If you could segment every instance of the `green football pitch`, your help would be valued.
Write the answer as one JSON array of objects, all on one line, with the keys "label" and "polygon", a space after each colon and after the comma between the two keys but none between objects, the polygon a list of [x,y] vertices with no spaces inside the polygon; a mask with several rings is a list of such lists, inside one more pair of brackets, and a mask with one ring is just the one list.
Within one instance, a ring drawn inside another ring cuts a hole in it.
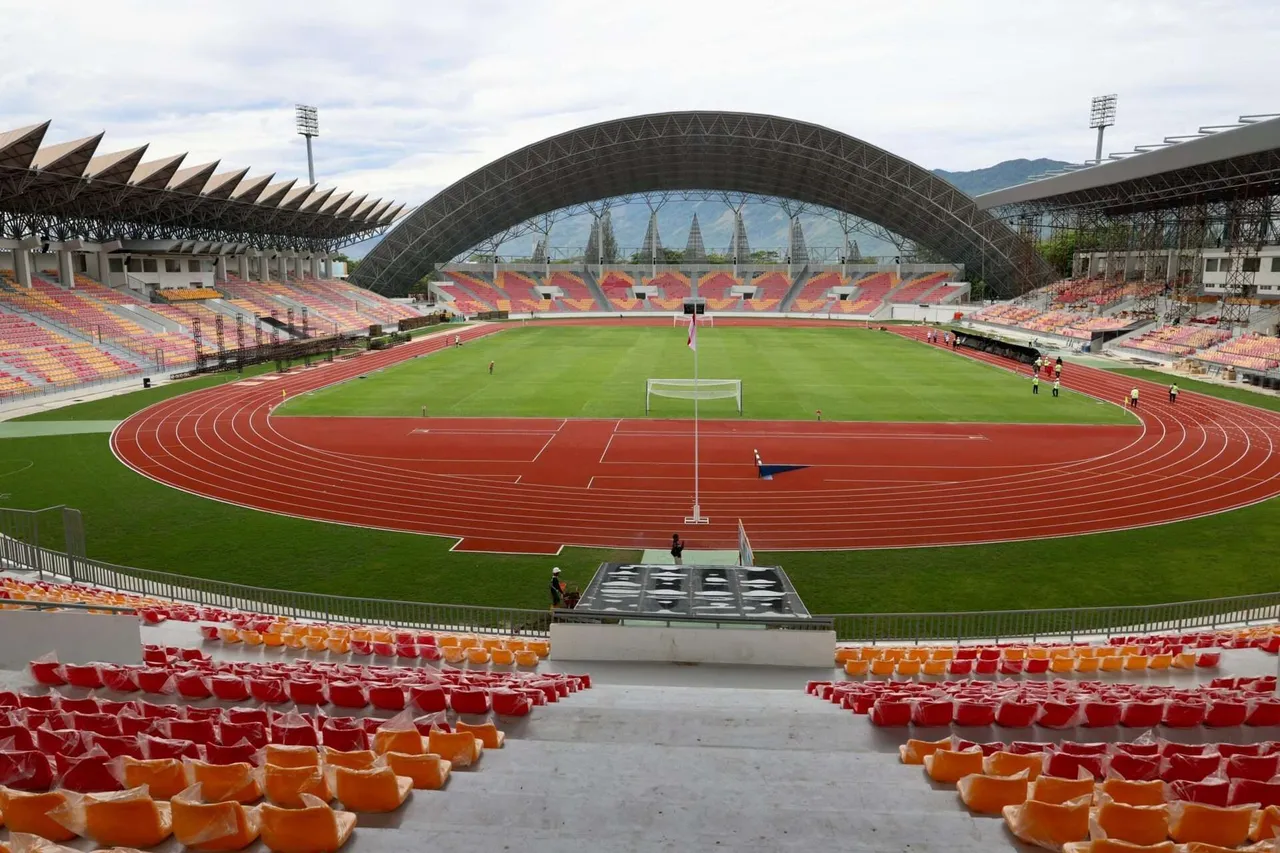
[{"label": "green football pitch", "polygon": [[[743,416],[752,419],[812,420],[819,409],[826,420],[942,422],[1081,423],[1134,423],[1122,408],[1065,390],[1055,400],[1045,387],[1033,396],[1029,379],[882,331],[865,329],[737,327],[727,326],[699,329],[699,375],[705,379],[740,379],[743,387]],[[413,359],[368,376],[299,396],[276,413],[303,416],[420,416],[424,405],[431,416],[645,417],[646,379],[692,378],[693,354],[686,346],[687,331],[676,327],[515,327],[421,359]],[[650,417],[692,417],[692,401],[652,397]],[[700,416],[713,418],[738,416],[733,399],[701,401]]]}]

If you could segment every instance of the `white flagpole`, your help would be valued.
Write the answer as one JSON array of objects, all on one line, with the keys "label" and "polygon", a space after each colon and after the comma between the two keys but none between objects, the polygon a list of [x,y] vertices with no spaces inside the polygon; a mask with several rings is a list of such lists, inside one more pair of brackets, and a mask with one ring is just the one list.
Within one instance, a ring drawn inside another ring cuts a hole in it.
[{"label": "white flagpole", "polygon": [[685,520],[687,524],[706,524],[710,520],[702,516],[700,509],[699,476],[699,393],[700,386],[698,361],[699,357],[699,346],[696,337],[696,313],[690,315],[690,332],[694,353],[694,487],[694,497],[692,511],[692,515]]}]

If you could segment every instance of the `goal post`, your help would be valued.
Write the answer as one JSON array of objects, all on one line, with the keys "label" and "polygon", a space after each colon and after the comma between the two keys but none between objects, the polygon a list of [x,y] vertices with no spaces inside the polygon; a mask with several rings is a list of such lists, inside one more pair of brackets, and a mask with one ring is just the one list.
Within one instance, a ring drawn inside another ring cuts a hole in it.
[{"label": "goal post", "polygon": [[742,381],[737,379],[659,379],[651,378],[646,381],[645,414],[650,414],[652,397],[661,397],[690,400],[734,399],[738,414],[742,416]]},{"label": "goal post", "polygon": [[[673,326],[687,328],[690,324],[690,315],[680,314],[673,315]],[[698,320],[697,322],[699,326],[705,326],[714,327],[714,315],[698,315]]]}]

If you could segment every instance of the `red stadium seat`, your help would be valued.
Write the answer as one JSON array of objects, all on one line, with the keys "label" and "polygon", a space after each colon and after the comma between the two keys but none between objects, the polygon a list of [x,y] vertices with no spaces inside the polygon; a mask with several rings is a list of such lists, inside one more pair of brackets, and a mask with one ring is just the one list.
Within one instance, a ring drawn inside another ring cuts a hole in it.
[{"label": "red stadium seat", "polygon": [[195,743],[187,740],[171,739],[144,734],[138,736],[140,746],[144,759],[150,760],[172,758],[186,758],[201,759],[201,751]]},{"label": "red stadium seat", "polygon": [[327,704],[328,700],[326,695],[325,682],[317,679],[290,679],[287,683],[287,689],[290,701],[297,705],[313,705],[317,706]]},{"label": "red stadium seat", "polygon": [[266,728],[262,723],[254,722],[236,723],[224,722],[219,725],[219,743],[230,746],[245,741],[257,748],[263,748],[268,744],[268,738]]},{"label": "red stadium seat", "polygon": [[1242,701],[1218,700],[1209,700],[1204,720],[1204,725],[1217,728],[1226,727],[1233,727],[1243,725],[1248,714],[1248,705]]},{"label": "red stadium seat", "polygon": [[122,693],[136,692],[140,689],[134,671],[126,667],[104,666],[102,673],[104,686],[111,691]]},{"label": "red stadium seat", "polygon": [[517,692],[509,690],[495,689],[492,693],[493,712],[499,716],[512,717],[526,716],[531,712],[532,702],[526,697]]},{"label": "red stadium seat", "polygon": [[1195,782],[1177,781],[1170,783],[1170,800],[1181,800],[1222,807],[1228,806],[1231,783],[1224,779],[1214,779],[1206,781]]},{"label": "red stadium seat", "polygon": [[1240,755],[1251,756],[1256,756],[1269,753],[1263,753],[1264,744],[1259,743],[1241,744],[1219,743],[1217,747],[1218,752],[1225,758],[1229,758]]},{"label": "red stadium seat", "polygon": [[247,680],[250,695],[253,700],[266,704],[282,704],[289,701],[288,693],[285,686],[285,680],[280,678],[260,677],[251,676]]},{"label": "red stadium seat", "polygon": [[1040,712],[1040,705],[1035,702],[1022,702],[1010,700],[999,702],[996,713],[996,725],[1008,728],[1026,728],[1032,726]]},{"label": "red stadium seat", "polygon": [[1280,700],[1272,699],[1261,699],[1254,701],[1245,721],[1245,725],[1258,727],[1265,726],[1280,726]]},{"label": "red stadium seat", "polygon": [[976,700],[958,700],[955,704],[954,721],[957,726],[972,727],[989,726],[995,724],[997,705],[994,701]]},{"label": "red stadium seat", "polygon": [[96,664],[79,665],[68,664],[63,667],[64,677],[68,685],[88,689],[97,689],[104,686],[100,667]]},{"label": "red stadium seat", "polygon": [[174,680],[168,669],[144,668],[136,671],[137,681],[142,692],[153,695],[169,695],[175,691]]},{"label": "red stadium seat", "polygon": [[1122,708],[1119,703],[1107,701],[1087,701],[1083,704],[1084,720],[1083,725],[1091,728],[1119,726],[1122,715]]},{"label": "red stadium seat", "polygon": [[[939,727],[951,725],[954,713],[954,702],[949,699],[944,700],[921,700],[913,702],[912,719],[913,724],[920,727]],[[452,697],[454,709],[458,708],[459,691],[455,691]],[[484,713],[482,710],[471,713]]]},{"label": "red stadium seat", "polygon": [[1000,661],[999,672],[1003,675],[1017,675],[1022,674],[1024,667],[1024,660],[1019,660],[1004,659]]},{"label": "red stadium seat", "polygon": [[488,690],[483,688],[467,688],[459,687],[450,694],[450,704],[455,713],[478,715],[488,714],[491,710],[491,702]]},{"label": "red stadium seat", "polygon": [[35,740],[32,731],[22,726],[7,726],[0,726],[0,749],[21,751],[35,749]]},{"label": "red stadium seat", "polygon": [[1230,782],[1226,805],[1234,806],[1249,803],[1258,803],[1264,808],[1270,806],[1280,806],[1280,781],[1241,779]]},{"label": "red stadium seat", "polygon": [[356,709],[367,707],[369,703],[367,692],[363,684],[355,682],[335,682],[329,682],[328,688],[330,703],[337,707],[350,708]]},{"label": "red stadium seat", "polygon": [[1067,741],[1059,745],[1058,751],[1073,755],[1106,755],[1110,750],[1110,745],[1104,742],[1089,742],[1085,743],[1079,742]]},{"label": "red stadium seat", "polygon": [[83,755],[89,752],[88,740],[85,733],[71,729],[63,729],[55,730],[41,727],[35,731],[35,747],[46,754],[51,755],[78,756]]},{"label": "red stadium seat", "polygon": [[1000,661],[993,659],[980,659],[975,662],[974,669],[975,674],[983,675],[996,673]]},{"label": "red stadium seat", "polygon": [[57,662],[56,658],[51,658],[33,661],[29,665],[29,670],[35,681],[39,684],[49,686],[59,686],[67,684],[63,666]]},{"label": "red stadium seat", "polygon": [[1081,769],[1096,779],[1101,779],[1105,774],[1105,757],[1100,755],[1073,755],[1061,752],[1050,754],[1045,763],[1044,774],[1050,776],[1069,779],[1077,779]]},{"label": "red stadium seat", "polygon": [[1133,728],[1152,728],[1161,724],[1164,714],[1165,701],[1153,701],[1149,702],[1137,701],[1123,703],[1120,721],[1121,726]]},{"label": "red stadium seat", "polygon": [[1054,751],[1054,745],[1047,742],[1015,741],[1009,745],[1008,751],[1014,754],[1021,755],[1050,752]]},{"label": "red stadium seat", "polygon": [[0,786],[22,791],[43,792],[53,787],[57,773],[53,759],[42,752],[35,750],[0,750]]},{"label": "red stadium seat", "polygon": [[226,711],[226,721],[235,724],[254,723],[261,724],[264,728],[270,724],[271,720],[268,710],[259,708],[231,708]]},{"label": "red stadium seat", "polygon": [[72,724],[77,731],[90,732],[107,735],[122,735],[122,731],[120,722],[118,717],[107,714],[93,713],[95,714],[71,714]]},{"label": "red stadium seat", "polygon": [[256,759],[259,749],[246,741],[242,741],[236,744],[226,746],[211,744],[205,747],[205,760],[207,764],[226,765],[245,763],[251,763]]},{"label": "red stadium seat", "polygon": [[65,713],[93,714],[102,713],[99,701],[95,698],[91,696],[83,698],[69,698],[63,697],[60,703],[60,710]]},{"label": "red stadium seat", "polygon": [[1167,782],[1183,781],[1198,782],[1202,781],[1216,773],[1223,762],[1222,758],[1217,752],[1204,755],[1187,755],[1177,754],[1165,757],[1162,766],[1161,778]]},{"label": "red stadium seat", "polygon": [[406,706],[406,692],[404,688],[398,685],[374,685],[369,688],[368,695],[370,704],[374,707],[384,710],[403,710]]},{"label": "red stadium seat", "polygon": [[363,751],[369,748],[369,736],[362,727],[352,728],[334,726],[335,720],[327,720],[324,724],[321,732],[322,742],[325,747],[343,752]]},{"label": "red stadium seat", "polygon": [[1050,662],[1048,658],[1028,658],[1023,663],[1023,672],[1026,674],[1043,674],[1048,672]]},{"label": "red stadium seat", "polygon": [[955,658],[948,662],[947,671],[948,675],[961,676],[967,676],[972,673],[974,666],[974,660]]},{"label": "red stadium seat", "polygon": [[319,735],[313,722],[294,713],[272,723],[270,729],[272,743],[290,746],[305,746],[318,747],[320,743]]},{"label": "red stadium seat", "polygon": [[60,777],[59,786],[64,789],[81,793],[99,793],[123,790],[123,785],[111,767],[111,763],[117,760],[108,757],[105,752],[99,750],[82,756],[56,756],[56,763]]},{"label": "red stadium seat", "polygon": [[250,700],[250,693],[243,676],[227,674],[215,676],[210,679],[210,685],[213,695],[220,700],[233,702]]},{"label": "red stadium seat", "polygon": [[1228,780],[1249,780],[1263,782],[1269,781],[1280,773],[1280,755],[1272,754],[1264,756],[1253,756],[1237,755],[1224,759],[1224,774]]},{"label": "red stadium seat", "polygon": [[1134,756],[1153,757],[1160,757],[1161,753],[1159,744],[1154,742],[1123,742],[1113,744],[1112,749],[1117,752]]},{"label": "red stadium seat", "polygon": [[202,720],[168,720],[160,724],[162,730],[169,739],[186,740],[199,744],[221,743],[217,724],[211,718]]},{"label": "red stadium seat", "polygon": [[1204,723],[1207,707],[1204,702],[1172,700],[1166,705],[1162,722],[1164,726],[1171,728],[1188,728],[1200,726]]},{"label": "red stadium seat", "polygon": [[878,699],[873,705],[870,712],[870,719],[873,725],[885,727],[902,727],[910,724],[912,710],[910,702],[900,700]]},{"label": "red stadium seat", "polygon": [[1043,703],[1039,716],[1036,721],[1039,726],[1052,729],[1062,729],[1074,727],[1080,725],[1083,718],[1083,713],[1081,703],[1069,701],[1048,700]]},{"label": "red stadium seat", "polygon": [[1137,756],[1124,753],[1118,753],[1110,757],[1109,768],[1111,774],[1127,781],[1153,781],[1160,778],[1161,758],[1154,756]]},{"label": "red stadium seat", "polygon": [[19,696],[19,706],[22,708],[35,711],[55,711],[59,709],[60,705],[60,696],[55,693],[37,695],[27,694],[23,694]]},{"label": "red stadium seat", "polygon": [[88,735],[90,748],[97,748],[106,752],[109,757],[114,758],[127,756],[132,758],[141,760],[143,756],[136,735],[109,736],[108,735]]},{"label": "red stadium seat", "polygon": [[427,713],[432,713],[446,710],[447,706],[446,695],[442,687],[435,685],[412,685],[409,689],[410,701],[417,709]]},{"label": "red stadium seat", "polygon": [[192,672],[179,674],[175,679],[176,692],[184,698],[197,700],[212,697],[212,693],[208,677],[201,673]]}]

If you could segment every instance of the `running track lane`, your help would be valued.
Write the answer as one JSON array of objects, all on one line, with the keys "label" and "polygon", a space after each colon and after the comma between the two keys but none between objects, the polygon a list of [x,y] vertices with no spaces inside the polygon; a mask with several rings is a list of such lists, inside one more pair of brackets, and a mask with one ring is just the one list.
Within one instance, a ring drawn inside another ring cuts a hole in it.
[{"label": "running track lane", "polygon": [[[740,517],[760,550],[937,546],[1067,536],[1152,525],[1227,511],[1280,494],[1280,461],[1274,452],[1280,427],[1276,413],[1186,392],[1170,407],[1163,386],[1138,381],[1142,390],[1141,427],[1025,427],[980,424],[906,425],[727,422],[703,424],[718,440],[704,444],[711,458],[701,504],[712,525],[686,529],[696,547],[733,547]],[[443,336],[288,375],[234,383],[163,401],[129,418],[112,434],[112,450],[131,469],[173,487],[237,505],[310,519],[457,538],[459,550],[555,554],[563,545],[633,548],[662,547],[690,509],[690,464],[679,461],[690,438],[688,422],[572,421],[590,453],[555,446],[565,421],[553,419],[466,419],[464,428],[446,420],[448,456],[434,460],[365,429],[379,419],[269,418],[284,389],[290,397],[443,348]],[[851,430],[863,434],[829,456],[833,464],[766,483],[755,480],[751,459],[716,459],[714,447],[760,445],[767,461],[789,461],[763,447],[804,447]],[[1132,387],[1133,379],[1068,363],[1064,386],[1118,403]],[[944,442],[946,460],[920,465],[921,447]],[[1013,363],[978,353],[954,352],[1000,369],[1013,370]],[[1073,458],[1045,458],[1045,443],[1070,446]],[[464,341],[499,331],[503,327],[481,325],[462,331]],[[982,435],[988,440],[950,441],[948,435]],[[899,329],[896,333],[921,340],[921,330]],[[993,445],[1004,462],[991,463]],[[397,441],[410,432],[401,423]],[[877,431],[897,440],[878,441]]]}]

